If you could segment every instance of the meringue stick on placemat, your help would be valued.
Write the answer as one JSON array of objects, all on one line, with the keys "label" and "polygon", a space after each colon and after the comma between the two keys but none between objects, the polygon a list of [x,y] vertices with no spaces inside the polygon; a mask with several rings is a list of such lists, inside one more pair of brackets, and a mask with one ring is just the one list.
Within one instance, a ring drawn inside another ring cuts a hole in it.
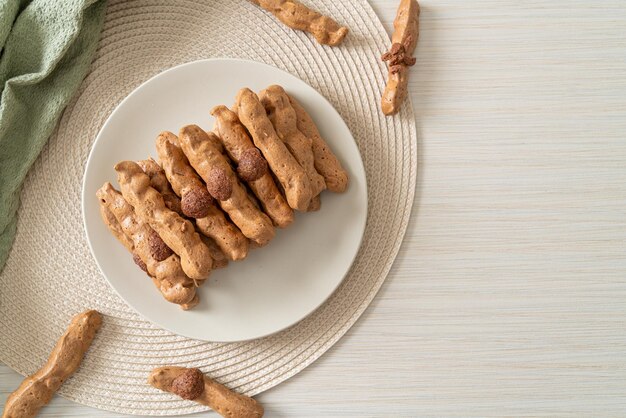
[{"label": "meringue stick on placemat", "polygon": [[294,0],[250,0],[256,4],[270,12],[280,20],[284,24],[293,29],[305,31],[311,33],[320,44],[334,46],[339,45],[348,33],[348,29],[340,25],[331,18],[323,15],[305,6],[301,2]]},{"label": "meringue stick on placemat", "polygon": [[181,148],[177,145],[178,139],[172,132],[163,132],[157,137],[156,147],[158,155],[166,175],[175,193],[182,198],[181,206],[183,213],[188,217],[196,219],[196,227],[204,235],[213,239],[219,247],[230,260],[240,260],[245,258],[248,252],[248,240],[236,226],[226,218],[222,210],[218,207],[201,179],[189,162]]},{"label": "meringue stick on placemat", "polygon": [[273,221],[276,226],[284,228],[291,224],[294,219],[293,211],[277,187],[269,170],[267,162],[261,153],[255,146],[235,113],[222,104],[213,108],[210,113],[215,117],[215,124],[214,131],[219,137],[223,144],[226,151],[233,162],[237,164],[237,173],[242,180],[246,182],[261,204],[265,212]]},{"label": "meringue stick on placemat", "polygon": [[236,393],[225,386],[205,376],[199,369],[171,366],[155,368],[151,373],[148,379],[148,383],[158,389],[175,394],[187,400],[191,400],[210,407],[224,417],[231,418],[258,418],[263,416],[265,410],[255,399]]},{"label": "meringue stick on placemat", "polygon": [[28,418],[35,417],[41,408],[49,402],[54,394],[59,388],[79,367],[97,332],[100,328],[102,323],[102,316],[96,310],[88,310],[73,317],[69,327],[57,342],[45,365],[34,374],[26,378],[14,392],[7,398],[2,418]]},{"label": "meringue stick on placemat", "polygon": [[401,0],[398,8],[396,17],[394,21],[394,32],[392,36],[392,45],[390,50],[382,56],[383,61],[387,61],[389,67],[388,80],[382,97],[381,105],[382,110],[385,115],[392,115],[398,112],[407,95],[408,89],[408,81],[409,67],[415,64],[416,60],[412,55],[416,47],[419,33],[419,21],[420,7],[416,0]]}]

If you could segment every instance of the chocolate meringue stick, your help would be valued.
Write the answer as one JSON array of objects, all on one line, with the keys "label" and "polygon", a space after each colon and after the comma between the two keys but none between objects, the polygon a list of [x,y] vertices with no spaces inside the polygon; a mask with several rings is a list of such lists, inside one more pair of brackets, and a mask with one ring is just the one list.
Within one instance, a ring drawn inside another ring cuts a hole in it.
[{"label": "chocolate meringue stick", "polygon": [[311,33],[319,43],[325,45],[336,46],[341,43],[348,33],[348,29],[340,25],[330,17],[322,15],[314,10],[307,7],[300,2],[295,0],[250,0],[255,4],[270,12],[275,16],[284,24],[293,29],[305,31]]},{"label": "chocolate meringue stick", "polygon": [[2,418],[28,418],[35,417],[41,408],[49,402],[56,391],[79,367],[84,356],[101,325],[102,321],[101,315],[96,310],[89,310],[75,316],[72,320],[67,330],[57,342],[45,365],[34,374],[24,379],[20,386],[9,396],[6,402]]},{"label": "chocolate meringue stick", "polygon": [[233,162],[237,164],[237,172],[240,178],[247,183],[260,202],[265,212],[273,221],[276,226],[284,228],[290,225],[294,219],[293,211],[279,190],[274,181],[266,161],[260,152],[254,145],[245,128],[239,120],[236,114],[225,106],[220,105],[213,108],[210,113],[215,117],[215,124],[214,131],[222,142],[226,151]]},{"label": "chocolate meringue stick", "polygon": [[254,204],[246,189],[241,183],[231,167],[229,159],[221,153],[221,143],[213,132],[207,133],[196,125],[189,125],[180,129],[179,142],[183,151],[191,165],[205,182],[210,193],[216,199],[223,210],[227,213],[234,224],[240,229],[244,236],[262,246],[266,244],[273,238],[275,233],[273,225],[269,217]]},{"label": "chocolate meringue stick", "polygon": [[158,389],[176,394],[184,399],[191,400],[210,407],[221,415],[228,418],[255,418],[262,417],[264,413],[263,407],[254,399],[237,393],[229,389],[225,386],[203,375],[199,369],[170,366],[154,368],[148,379],[148,383]]},{"label": "chocolate meringue stick", "polygon": [[306,211],[313,196],[310,183],[307,174],[277,134],[266,112],[257,95],[248,88],[243,88],[237,94],[235,106],[239,118],[250,134],[255,146],[261,151],[269,166],[284,190],[285,196],[291,208],[301,211]]},{"label": "chocolate meringue stick", "polygon": [[234,224],[227,219],[221,209],[216,204],[195,170],[191,166],[186,156],[178,145],[178,139],[173,133],[165,131],[158,135],[156,142],[157,151],[166,176],[176,194],[180,196],[182,200],[181,205],[182,211],[186,216],[196,219],[196,226],[202,234],[213,239],[222,251],[232,260],[240,260],[245,258],[248,252],[248,240]]},{"label": "chocolate meringue stick", "polygon": [[341,164],[338,159],[320,133],[312,118],[300,103],[293,97],[289,95],[289,100],[292,107],[295,110],[297,119],[297,129],[312,140],[312,147],[314,155],[314,162],[315,168],[324,178],[328,190],[337,193],[341,193],[345,191],[349,181],[348,174]]},{"label": "chocolate meringue stick", "polygon": [[389,71],[387,84],[381,100],[381,106],[382,110],[385,115],[392,115],[398,112],[401,105],[407,96],[409,67],[415,64],[415,59],[412,55],[417,44],[419,29],[419,21],[420,7],[416,0],[401,0],[398,8],[396,17],[394,21],[394,32],[392,36],[392,45],[390,51],[386,53],[382,56],[383,61],[387,61],[389,66]]},{"label": "chocolate meringue stick", "polygon": [[152,227],[166,244],[180,257],[182,269],[188,277],[198,281],[207,279],[212,268],[212,260],[208,247],[203,243],[191,222],[181,217],[175,212],[168,209],[165,205],[162,195],[150,185],[150,179],[134,161],[123,161],[115,165],[122,194],[127,202],[132,205],[138,218]]}]

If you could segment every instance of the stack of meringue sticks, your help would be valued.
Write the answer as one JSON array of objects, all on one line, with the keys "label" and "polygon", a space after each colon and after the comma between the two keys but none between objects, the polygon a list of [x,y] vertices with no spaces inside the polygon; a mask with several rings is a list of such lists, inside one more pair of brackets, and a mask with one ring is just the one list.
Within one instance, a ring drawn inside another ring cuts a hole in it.
[{"label": "stack of meringue sticks", "polygon": [[195,125],[184,126],[177,136],[170,132],[162,132],[155,141],[159,160],[123,161],[115,165],[121,192],[107,182],[97,192],[102,218],[114,236],[128,249],[137,265],[149,275],[166,300],[186,310],[198,304],[197,288],[208,278],[211,270],[224,267],[231,261],[244,259],[251,249],[266,245],[275,235],[275,227],[285,228],[294,221],[294,211],[317,211],[321,205],[320,193],[326,189],[338,193],[345,192],[349,177],[304,108],[280,86],[272,85],[257,95],[247,87],[239,90],[233,110],[222,105],[214,107],[210,112],[215,118],[214,132],[207,132]]}]

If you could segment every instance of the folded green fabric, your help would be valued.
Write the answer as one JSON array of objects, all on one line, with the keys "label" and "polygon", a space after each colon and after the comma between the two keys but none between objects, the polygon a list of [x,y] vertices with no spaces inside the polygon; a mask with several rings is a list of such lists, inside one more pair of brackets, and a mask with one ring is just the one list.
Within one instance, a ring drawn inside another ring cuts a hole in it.
[{"label": "folded green fabric", "polygon": [[95,52],[104,16],[105,0],[0,0],[0,93],[0,272],[4,266],[15,234],[16,218],[20,188],[28,171],[51,134],[63,110],[78,88],[88,69]]}]

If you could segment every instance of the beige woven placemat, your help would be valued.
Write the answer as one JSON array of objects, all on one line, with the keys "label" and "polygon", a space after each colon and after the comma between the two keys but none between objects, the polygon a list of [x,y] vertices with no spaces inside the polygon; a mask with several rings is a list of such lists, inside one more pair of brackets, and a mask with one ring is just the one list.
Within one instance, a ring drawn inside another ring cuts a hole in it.
[{"label": "beige woven placemat", "polygon": [[[340,48],[321,47],[310,36],[287,29],[269,15],[245,0],[193,1],[135,1],[119,0],[110,2],[97,56],[78,94],[66,110],[58,128],[28,176],[22,195],[16,241],[0,279],[0,359],[22,374],[31,373],[42,364],[73,313],[92,307],[106,315],[104,326],[75,377],[66,382],[59,393],[66,398],[95,407],[129,414],[172,415],[200,411],[206,408],[160,392],[144,384],[148,372],[154,366],[170,364],[199,367],[232,388],[253,395],[277,385],[313,362],[343,335],[367,307],[384,280],[399,249],[409,217],[416,180],[416,129],[410,103],[395,118],[385,118],[377,107],[387,70],[378,57],[388,47],[389,37],[366,0],[324,0],[308,2],[350,28],[351,33]],[[160,329],[142,319],[117,296],[99,272],[88,249],[83,229],[80,205],[81,183],[88,152],[102,124],[118,103],[143,81],[174,65],[210,57],[240,57],[264,62],[284,69],[306,81],[328,98],[346,121],[358,144],[367,172],[369,196],[368,222],[361,250],[349,274],[334,295],[311,316],[291,328],[273,336],[249,342],[229,344],[207,343],[186,339]]]}]

